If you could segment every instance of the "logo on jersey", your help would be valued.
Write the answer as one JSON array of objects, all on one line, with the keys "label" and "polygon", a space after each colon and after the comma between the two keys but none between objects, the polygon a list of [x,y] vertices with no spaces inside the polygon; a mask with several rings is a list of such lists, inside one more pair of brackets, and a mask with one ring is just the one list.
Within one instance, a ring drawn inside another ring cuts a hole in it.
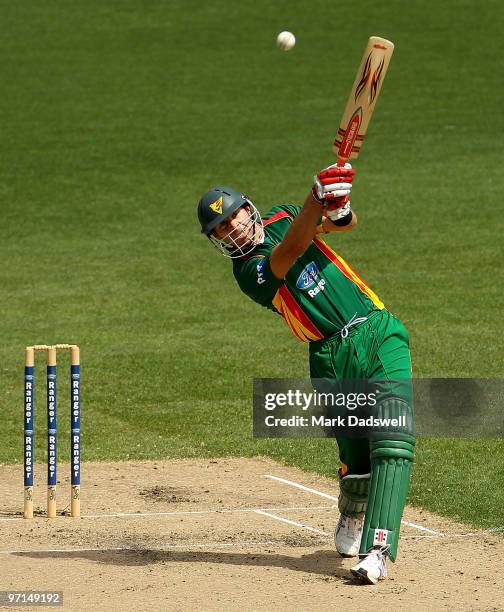
[{"label": "logo on jersey", "polygon": [[266,260],[265,259],[261,259],[261,261],[257,264],[256,268],[257,272],[257,282],[258,284],[262,284],[266,282],[266,280],[264,277],[264,271],[263,269],[266,262]]},{"label": "logo on jersey", "polygon": [[314,262],[310,262],[304,269],[299,276],[296,283],[296,287],[300,289],[308,289],[316,284],[319,274],[319,270],[317,266]]},{"label": "logo on jersey", "polygon": [[308,295],[313,298],[318,294],[325,289],[326,281],[322,278],[320,278],[320,272],[315,262],[310,262],[304,269],[299,276],[296,283],[297,289],[307,290]]},{"label": "logo on jersey", "polygon": [[217,200],[210,204],[210,208],[215,212],[219,214],[223,213],[222,212],[223,198],[221,195]]}]

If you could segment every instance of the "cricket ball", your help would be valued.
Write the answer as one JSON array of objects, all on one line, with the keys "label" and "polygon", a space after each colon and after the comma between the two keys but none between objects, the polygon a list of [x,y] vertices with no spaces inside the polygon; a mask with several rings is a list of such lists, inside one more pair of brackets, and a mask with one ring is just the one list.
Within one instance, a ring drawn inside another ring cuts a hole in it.
[{"label": "cricket ball", "polygon": [[276,41],[277,47],[283,51],[287,51],[293,48],[296,42],[296,39],[293,33],[288,31],[283,31],[278,34]]}]

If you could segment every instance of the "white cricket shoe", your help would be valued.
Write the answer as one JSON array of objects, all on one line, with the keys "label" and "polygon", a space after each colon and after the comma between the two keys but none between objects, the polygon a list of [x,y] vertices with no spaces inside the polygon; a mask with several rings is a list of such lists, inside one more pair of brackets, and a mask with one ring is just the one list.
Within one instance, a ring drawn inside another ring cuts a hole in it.
[{"label": "white cricket shoe", "polygon": [[376,584],[379,580],[387,577],[386,557],[384,553],[385,549],[381,548],[373,548],[361,561],[350,570],[353,575],[362,581],[369,584]]},{"label": "white cricket shoe", "polygon": [[364,516],[353,516],[341,514],[334,533],[334,539],[337,550],[342,557],[353,557],[358,555],[363,528]]}]

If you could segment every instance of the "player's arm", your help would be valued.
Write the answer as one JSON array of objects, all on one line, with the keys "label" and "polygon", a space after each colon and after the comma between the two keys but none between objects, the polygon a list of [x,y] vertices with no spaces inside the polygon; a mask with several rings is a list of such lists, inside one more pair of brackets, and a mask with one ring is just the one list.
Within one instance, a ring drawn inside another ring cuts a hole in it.
[{"label": "player's arm", "polygon": [[[270,267],[276,278],[283,279],[298,257],[304,253],[313,239],[320,223],[320,214],[325,207],[329,216],[337,214],[328,209],[341,209],[346,206],[350,207],[349,196],[352,186],[352,182],[355,172],[348,163],[343,167],[334,165],[323,170],[315,176],[315,183],[300,212],[293,220],[291,226],[282,240],[272,251],[270,257]],[[334,229],[330,231],[338,231]]]},{"label": "player's arm", "polygon": [[321,205],[310,193],[306,199],[302,208],[298,215],[294,218],[290,227],[283,239],[272,251],[270,257],[270,265],[273,273],[278,279],[283,279],[298,257],[303,254],[310,244],[316,233],[317,224],[319,224],[321,212]]}]

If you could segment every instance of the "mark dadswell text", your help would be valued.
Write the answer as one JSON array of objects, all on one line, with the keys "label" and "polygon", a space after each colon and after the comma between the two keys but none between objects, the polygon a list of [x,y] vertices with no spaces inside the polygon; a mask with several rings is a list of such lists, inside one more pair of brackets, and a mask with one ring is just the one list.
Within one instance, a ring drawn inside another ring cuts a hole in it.
[{"label": "mark dadswell text", "polygon": [[346,417],[338,416],[333,418],[325,416],[312,415],[311,417],[293,416],[286,418],[276,417],[272,415],[268,415],[265,419],[265,425],[268,427],[356,427],[375,428],[402,427],[406,428],[406,416],[400,416],[397,418],[380,418],[372,416],[365,418],[359,418],[355,415],[350,415]]}]

